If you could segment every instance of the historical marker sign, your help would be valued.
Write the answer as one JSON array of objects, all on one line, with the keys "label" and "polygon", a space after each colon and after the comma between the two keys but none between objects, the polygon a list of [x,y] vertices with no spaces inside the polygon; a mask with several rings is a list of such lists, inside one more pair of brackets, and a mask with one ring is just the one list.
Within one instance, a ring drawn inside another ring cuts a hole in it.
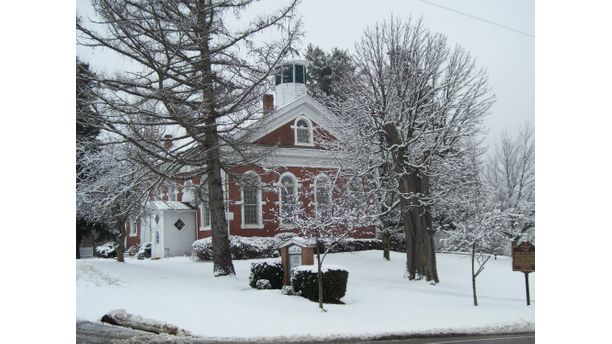
[{"label": "historical marker sign", "polygon": [[512,247],[512,267],[513,271],[530,272],[535,271],[535,246],[527,242],[524,242],[520,244]]}]

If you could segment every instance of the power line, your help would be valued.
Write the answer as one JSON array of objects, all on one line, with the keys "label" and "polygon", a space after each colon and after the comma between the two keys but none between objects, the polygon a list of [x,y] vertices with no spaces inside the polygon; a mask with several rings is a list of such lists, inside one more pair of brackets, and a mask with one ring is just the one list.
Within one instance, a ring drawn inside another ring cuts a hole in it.
[{"label": "power line", "polygon": [[477,20],[508,30],[530,37],[535,38],[534,34],[527,33],[510,27],[479,17],[463,12],[444,6],[430,1],[424,0],[417,0],[449,11],[469,17],[473,19]]}]

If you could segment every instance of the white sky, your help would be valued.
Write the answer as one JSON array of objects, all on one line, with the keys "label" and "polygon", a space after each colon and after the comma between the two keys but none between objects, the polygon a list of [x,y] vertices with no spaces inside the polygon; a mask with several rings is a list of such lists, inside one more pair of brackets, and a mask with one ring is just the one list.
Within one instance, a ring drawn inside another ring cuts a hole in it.
[{"label": "white sky", "polygon": [[[302,41],[302,48],[310,42],[328,51],[334,47],[352,50],[355,41],[361,37],[365,28],[388,19],[392,15],[407,19],[410,15],[414,18],[423,17],[424,23],[431,31],[446,34],[450,44],[459,44],[465,48],[476,58],[477,64],[488,71],[491,88],[497,100],[485,122],[490,131],[485,143],[490,146],[498,139],[502,130],[506,129],[513,134],[523,122],[534,122],[534,78],[535,38],[438,7],[427,2],[433,3],[520,31],[534,36],[535,30],[534,2],[530,0],[386,0],[303,0],[298,9],[304,24],[305,35]],[[87,48],[77,47],[77,55],[97,70],[123,66],[126,61],[117,57]],[[284,2],[264,0],[251,13],[275,9]],[[92,13],[88,0],[77,0],[77,14],[91,17]]]}]

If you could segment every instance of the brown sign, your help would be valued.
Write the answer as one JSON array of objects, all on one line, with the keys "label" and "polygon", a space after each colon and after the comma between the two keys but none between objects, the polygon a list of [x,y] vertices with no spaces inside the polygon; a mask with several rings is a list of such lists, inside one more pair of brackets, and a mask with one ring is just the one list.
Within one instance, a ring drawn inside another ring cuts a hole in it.
[{"label": "brown sign", "polygon": [[535,246],[527,242],[524,242],[520,244],[512,247],[512,270],[514,271],[531,272],[535,271]]}]

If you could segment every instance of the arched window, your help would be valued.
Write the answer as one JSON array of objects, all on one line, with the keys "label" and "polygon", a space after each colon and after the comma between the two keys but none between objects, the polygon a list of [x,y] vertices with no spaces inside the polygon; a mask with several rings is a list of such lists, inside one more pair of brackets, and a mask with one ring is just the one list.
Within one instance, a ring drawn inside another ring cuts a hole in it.
[{"label": "arched window", "polygon": [[288,172],[281,175],[279,186],[280,190],[279,194],[280,196],[280,215],[279,213],[281,225],[287,225],[291,224],[290,217],[294,214],[297,209],[297,181],[295,176]]},{"label": "arched window", "polygon": [[325,218],[331,215],[330,213],[331,197],[331,184],[330,180],[328,176],[323,174],[319,174],[315,179],[315,211],[317,217]]},{"label": "arched window", "polygon": [[261,199],[260,180],[258,175],[253,172],[248,172],[243,175],[241,183],[242,195],[242,224],[243,228],[261,228],[262,224],[261,207]]},{"label": "arched window", "polygon": [[303,117],[298,117],[295,122],[294,126],[295,132],[295,145],[306,145],[313,146],[312,123],[307,118]]}]

